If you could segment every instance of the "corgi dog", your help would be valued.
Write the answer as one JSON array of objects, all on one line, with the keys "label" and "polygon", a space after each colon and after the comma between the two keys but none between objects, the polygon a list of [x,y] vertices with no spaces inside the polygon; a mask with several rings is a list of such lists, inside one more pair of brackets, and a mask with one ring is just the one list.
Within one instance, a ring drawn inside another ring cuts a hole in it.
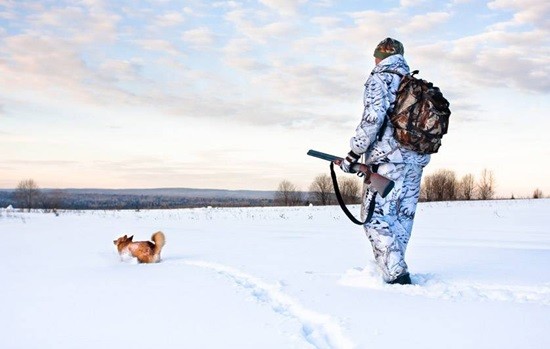
[{"label": "corgi dog", "polygon": [[125,235],[113,241],[122,259],[127,256],[130,257],[135,257],[139,263],[155,263],[160,261],[160,254],[162,249],[165,244],[165,236],[160,230],[152,235],[151,240],[154,242],[146,241],[141,241],[133,242],[133,235],[129,237]]}]

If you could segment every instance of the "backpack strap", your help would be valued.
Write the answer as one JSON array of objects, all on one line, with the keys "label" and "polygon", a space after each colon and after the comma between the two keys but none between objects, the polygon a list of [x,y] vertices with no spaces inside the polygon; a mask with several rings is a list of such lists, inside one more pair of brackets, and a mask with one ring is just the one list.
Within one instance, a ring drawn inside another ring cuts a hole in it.
[{"label": "backpack strap", "polygon": [[[381,141],[384,133],[386,129],[388,121],[388,117],[384,117],[383,123],[377,134],[377,137],[378,141]],[[401,73],[396,70],[384,70],[377,73],[389,73],[397,75],[402,79],[405,75]],[[409,75],[413,76],[419,73],[419,70],[415,70]]]},{"label": "backpack strap", "polygon": [[[377,134],[377,140],[380,141],[381,141],[384,133],[387,127],[388,119],[386,116],[383,121],[383,123],[379,130],[379,131]],[[378,72],[381,73],[391,73],[400,76],[400,78],[403,78],[404,76],[403,74],[395,70],[386,70]]]},{"label": "backpack strap", "polygon": [[384,133],[387,127],[388,119],[387,117],[384,117],[383,123],[379,130],[377,134],[377,140],[380,141],[381,141]]},{"label": "backpack strap", "polygon": [[401,77],[402,79],[404,76],[405,75],[395,70],[383,70],[385,71],[380,71],[380,73],[389,73],[397,75]]},{"label": "backpack strap", "polygon": [[[405,75],[395,70],[383,70],[385,71],[380,71],[380,73],[385,73],[383,72],[395,74],[403,78]],[[419,73],[419,70],[413,70],[409,75],[413,76]]]}]

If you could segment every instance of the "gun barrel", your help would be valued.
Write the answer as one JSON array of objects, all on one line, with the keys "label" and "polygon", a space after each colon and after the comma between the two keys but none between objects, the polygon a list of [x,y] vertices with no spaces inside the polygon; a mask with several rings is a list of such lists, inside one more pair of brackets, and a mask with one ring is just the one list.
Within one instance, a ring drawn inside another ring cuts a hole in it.
[{"label": "gun barrel", "polygon": [[325,153],[310,149],[307,153],[307,155],[308,155],[319,158],[325,160],[330,161],[341,160],[344,158],[339,157],[329,154]]}]

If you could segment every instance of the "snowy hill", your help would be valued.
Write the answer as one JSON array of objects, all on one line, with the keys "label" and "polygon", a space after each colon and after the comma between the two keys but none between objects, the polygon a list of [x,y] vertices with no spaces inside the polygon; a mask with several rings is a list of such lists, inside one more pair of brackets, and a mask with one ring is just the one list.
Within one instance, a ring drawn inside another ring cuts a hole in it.
[{"label": "snowy hill", "polygon": [[[415,286],[385,285],[377,274],[368,242],[361,228],[349,223],[338,207],[188,209],[143,211],[65,211],[58,216],[38,212],[24,213],[0,208],[0,235],[4,254],[0,269],[3,283],[0,289],[0,329],[3,348],[362,348],[550,348],[550,199],[533,200],[427,203],[420,203],[407,258]],[[135,240],[146,240],[157,230],[165,231],[167,242],[161,263],[146,265],[120,261],[111,241],[122,234],[135,234]]]}]

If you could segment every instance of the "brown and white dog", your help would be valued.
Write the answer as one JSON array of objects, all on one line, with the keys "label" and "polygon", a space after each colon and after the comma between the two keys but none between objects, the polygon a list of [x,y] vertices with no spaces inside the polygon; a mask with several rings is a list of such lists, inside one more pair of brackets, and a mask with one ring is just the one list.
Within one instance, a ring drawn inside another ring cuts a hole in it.
[{"label": "brown and white dog", "polygon": [[113,241],[121,258],[128,257],[136,257],[139,263],[155,263],[160,261],[160,254],[162,249],[165,244],[165,236],[160,230],[152,235],[151,240],[154,242],[144,241],[132,242],[133,236],[128,237],[125,235]]}]

